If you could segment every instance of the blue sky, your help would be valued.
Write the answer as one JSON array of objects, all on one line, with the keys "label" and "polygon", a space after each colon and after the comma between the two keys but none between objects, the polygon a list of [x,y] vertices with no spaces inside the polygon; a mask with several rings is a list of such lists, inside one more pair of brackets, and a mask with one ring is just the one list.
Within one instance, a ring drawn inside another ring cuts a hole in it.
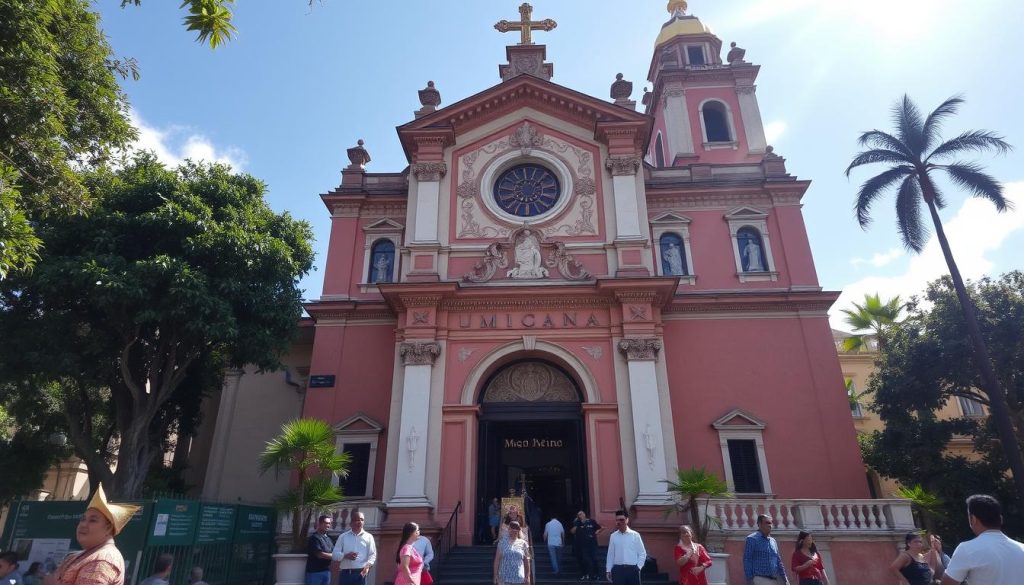
[{"label": "blue sky", "polygon": [[[237,37],[216,51],[198,43],[180,24],[179,1],[146,0],[141,7],[121,8],[118,0],[95,3],[116,55],[137,58],[143,78],[123,83],[142,133],[141,146],[155,149],[169,163],[187,157],[224,160],[268,183],[270,205],[313,223],[319,268],[303,281],[307,299],[320,296],[330,219],[318,196],[339,183],[346,150],[362,137],[373,158],[370,171],[397,172],[407,164],[394,131],[419,107],[416,91],[435,80],[445,106],[496,84],[505,46],[519,41],[516,34],[500,34],[492,28],[497,19],[517,19],[519,1],[372,2],[283,0],[246,0],[235,5]],[[804,199],[804,214],[822,286],[844,293],[837,307],[870,291],[909,296],[946,270],[934,244],[919,257],[904,254],[896,236],[892,198],[877,205],[874,226],[865,233],[857,225],[850,210],[857,185],[872,173],[864,169],[848,181],[842,173],[855,151],[859,131],[889,128],[889,106],[906,91],[927,111],[952,94],[964,93],[968,101],[945,134],[976,128],[996,129],[1018,148],[1008,156],[981,160],[1004,184],[1019,210],[997,217],[990,205],[948,188],[949,207],[942,214],[962,270],[967,278],[1021,268],[1024,248],[1024,122],[1020,57],[1024,52],[1024,3],[1006,0],[965,3],[948,0],[692,0],[689,12],[703,19],[726,44],[733,40],[747,50],[746,59],[762,66],[758,84],[759,106],[776,152],[786,157],[789,172],[814,182]],[[535,18],[554,18],[559,28],[538,35],[555,67],[554,82],[605,99],[617,72],[634,82],[634,99],[641,97],[656,35],[667,16],[664,0],[532,0]]]}]

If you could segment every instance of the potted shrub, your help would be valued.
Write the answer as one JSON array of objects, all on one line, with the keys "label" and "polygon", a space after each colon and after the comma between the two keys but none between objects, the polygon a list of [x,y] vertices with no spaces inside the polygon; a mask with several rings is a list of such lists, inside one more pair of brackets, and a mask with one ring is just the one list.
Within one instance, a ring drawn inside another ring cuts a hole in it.
[{"label": "potted shrub", "polygon": [[291,514],[292,532],[291,546],[288,553],[275,555],[277,584],[304,584],[306,555],[305,548],[314,514],[329,505],[341,501],[343,496],[340,488],[333,484],[333,476],[346,477],[348,472],[349,455],[336,453],[335,435],[332,429],[325,421],[318,419],[296,419],[283,424],[279,435],[267,443],[260,459],[261,474],[273,469],[278,476],[283,473],[295,474],[296,480],[292,486],[274,499],[275,506],[280,510]]},{"label": "potted shrub", "polygon": [[[728,583],[727,565],[728,555],[721,552],[713,552],[707,541],[711,525],[721,526],[721,519],[708,513],[710,502],[713,498],[732,498],[726,482],[703,468],[677,469],[675,480],[663,480],[668,486],[668,491],[673,497],[674,503],[669,511],[689,515],[689,523],[696,532],[696,540],[707,548],[714,561],[713,565],[706,573],[709,583],[713,585]],[[700,507],[703,502],[703,515]]]}]

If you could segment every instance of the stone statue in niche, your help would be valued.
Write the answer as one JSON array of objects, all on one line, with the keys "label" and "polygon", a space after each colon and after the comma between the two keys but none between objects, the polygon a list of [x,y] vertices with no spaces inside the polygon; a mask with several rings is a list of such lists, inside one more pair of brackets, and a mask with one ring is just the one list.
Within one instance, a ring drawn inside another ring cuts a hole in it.
[{"label": "stone statue in niche", "polygon": [[547,278],[549,274],[547,269],[543,267],[542,260],[540,242],[535,231],[526,228],[520,235],[515,247],[515,268],[507,272],[507,277],[515,279],[536,279]]},{"label": "stone statue in niche", "polygon": [[391,263],[386,254],[379,254],[373,266],[374,273],[373,278],[373,282],[382,282],[384,283],[391,282]]},{"label": "stone statue in niche", "polygon": [[748,239],[743,251],[743,257],[746,261],[747,271],[754,272],[763,272],[766,270],[763,263],[761,247],[752,239]]},{"label": "stone statue in niche", "polygon": [[676,242],[672,241],[668,243],[663,252],[663,263],[666,274],[671,275],[680,276],[684,275],[683,265],[683,261],[680,249]]}]

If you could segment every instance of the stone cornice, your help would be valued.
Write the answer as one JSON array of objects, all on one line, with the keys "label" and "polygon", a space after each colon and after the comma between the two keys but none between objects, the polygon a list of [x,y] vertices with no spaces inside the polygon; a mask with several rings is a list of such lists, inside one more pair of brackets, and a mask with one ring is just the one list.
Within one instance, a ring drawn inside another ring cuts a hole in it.
[{"label": "stone cornice", "polygon": [[428,365],[432,366],[441,353],[441,347],[439,343],[434,341],[410,341],[406,342],[402,342],[399,347],[399,354],[405,366],[416,365]]},{"label": "stone cornice", "polygon": [[826,291],[801,293],[782,289],[776,293],[772,292],[751,293],[735,292],[737,293],[703,294],[699,293],[678,295],[666,306],[662,309],[663,314],[751,312],[790,312],[797,311],[826,312],[839,297],[839,292]]},{"label": "stone cornice", "polygon": [[379,301],[362,302],[358,301],[320,301],[305,303],[303,306],[314,322],[327,321],[348,321],[352,322],[382,320],[395,321],[396,313]]},{"label": "stone cornice", "polygon": [[484,310],[499,311],[512,311],[542,309],[562,310],[587,309],[604,309],[610,306],[609,299],[598,297],[568,298],[562,296],[531,296],[516,298],[505,297],[501,298],[448,299],[440,305],[443,310],[454,312],[468,312]]},{"label": "stone cornice", "polygon": [[658,355],[663,346],[659,338],[652,337],[633,337],[620,340],[617,347],[620,352],[625,356],[628,361],[657,361]]}]

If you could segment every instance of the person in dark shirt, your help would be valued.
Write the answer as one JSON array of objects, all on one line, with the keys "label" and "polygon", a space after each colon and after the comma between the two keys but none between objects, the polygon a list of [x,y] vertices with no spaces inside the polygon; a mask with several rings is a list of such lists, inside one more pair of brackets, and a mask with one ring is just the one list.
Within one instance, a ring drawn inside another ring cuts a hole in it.
[{"label": "person in dark shirt", "polygon": [[597,557],[597,536],[603,528],[596,521],[588,518],[585,512],[581,510],[574,521],[571,531],[574,537],[574,550],[580,565],[581,576],[579,580],[584,581],[592,580],[596,581],[600,579]]},{"label": "person in dark shirt", "polygon": [[316,531],[309,537],[307,547],[307,557],[305,580],[305,585],[330,585],[331,579],[330,568],[334,543],[326,533],[333,525],[332,517],[325,515],[320,515],[317,521]]}]

